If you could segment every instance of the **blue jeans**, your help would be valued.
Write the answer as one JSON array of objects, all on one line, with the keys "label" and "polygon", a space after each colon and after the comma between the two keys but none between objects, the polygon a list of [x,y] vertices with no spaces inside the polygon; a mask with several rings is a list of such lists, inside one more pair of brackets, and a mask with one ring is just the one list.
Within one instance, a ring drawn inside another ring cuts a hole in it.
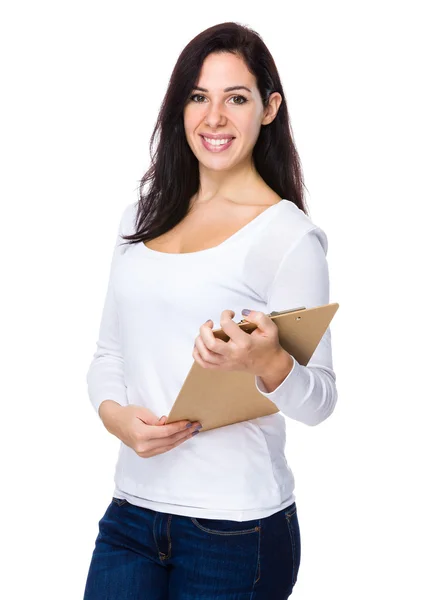
[{"label": "blue jeans", "polygon": [[88,573],[83,600],[284,600],[289,597],[297,579],[301,553],[300,531],[295,503],[269,517],[241,522],[226,520],[198,518],[167,514],[136,506],[123,499],[113,498],[99,524],[99,530]]}]

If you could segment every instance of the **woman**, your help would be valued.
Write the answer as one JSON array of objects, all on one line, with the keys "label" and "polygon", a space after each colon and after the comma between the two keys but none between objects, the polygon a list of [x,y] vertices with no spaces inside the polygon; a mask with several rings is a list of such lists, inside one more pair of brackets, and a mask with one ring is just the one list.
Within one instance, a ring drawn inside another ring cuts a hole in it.
[{"label": "woman", "polygon": [[[302,178],[279,75],[267,47],[254,31],[235,23],[222,23],[201,33],[184,48],[175,66],[151,142],[152,166],[142,179],[139,202],[125,207],[118,233],[96,351],[87,375],[89,396],[106,429],[121,440],[113,498],[100,522],[86,584],[85,600],[169,600],[233,598],[286,599],[292,592],[300,566],[301,544],[292,473],[285,458],[285,416],[314,426],[332,414],[337,398],[329,328],[307,366],[301,365],[279,345],[277,327],[266,313],[302,306],[310,307],[329,303],[326,233],[314,225],[304,209]],[[254,375],[258,390],[277,405],[279,413],[206,431],[187,421],[164,424],[194,359],[204,368],[246,371]],[[258,325],[251,335],[241,330],[232,318],[246,306],[245,319]],[[230,338],[227,343],[214,337],[212,330],[221,326]],[[155,160],[152,154],[153,137],[160,131]]]}]

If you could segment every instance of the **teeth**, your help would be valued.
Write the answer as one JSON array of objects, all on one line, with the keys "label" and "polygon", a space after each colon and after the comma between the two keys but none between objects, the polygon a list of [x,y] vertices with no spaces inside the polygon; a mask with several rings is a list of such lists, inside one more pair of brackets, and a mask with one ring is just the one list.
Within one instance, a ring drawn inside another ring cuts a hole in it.
[{"label": "teeth", "polygon": [[215,140],[203,136],[205,140],[206,141],[214,146],[223,145],[229,142],[232,138],[222,139]]}]

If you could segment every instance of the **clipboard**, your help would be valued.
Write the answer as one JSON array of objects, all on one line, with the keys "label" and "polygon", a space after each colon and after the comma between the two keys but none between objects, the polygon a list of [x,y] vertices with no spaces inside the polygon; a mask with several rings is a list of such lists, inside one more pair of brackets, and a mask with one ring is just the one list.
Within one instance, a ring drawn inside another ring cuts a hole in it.
[{"label": "clipboard", "polygon": [[[195,360],[168,415],[166,424],[181,420],[199,421],[202,426],[201,432],[248,420],[273,414],[280,411],[276,405],[257,390],[254,375],[243,371],[228,371],[205,369]],[[302,365],[306,366],[339,307],[337,302],[310,308],[301,307],[280,311],[274,311],[268,314],[278,327],[280,345]],[[240,328],[250,334],[258,325],[243,320],[238,323]],[[226,342],[231,338],[220,328],[212,331],[216,337]]]}]

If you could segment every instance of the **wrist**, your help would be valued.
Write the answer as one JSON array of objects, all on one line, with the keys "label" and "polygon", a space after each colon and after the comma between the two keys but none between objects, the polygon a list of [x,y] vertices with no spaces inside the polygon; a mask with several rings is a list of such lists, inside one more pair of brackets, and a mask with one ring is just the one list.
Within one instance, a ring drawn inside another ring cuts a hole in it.
[{"label": "wrist", "polygon": [[270,361],[263,373],[259,374],[259,376],[268,393],[272,392],[274,390],[282,383],[292,370],[294,362],[292,356],[282,348],[281,348]]}]

